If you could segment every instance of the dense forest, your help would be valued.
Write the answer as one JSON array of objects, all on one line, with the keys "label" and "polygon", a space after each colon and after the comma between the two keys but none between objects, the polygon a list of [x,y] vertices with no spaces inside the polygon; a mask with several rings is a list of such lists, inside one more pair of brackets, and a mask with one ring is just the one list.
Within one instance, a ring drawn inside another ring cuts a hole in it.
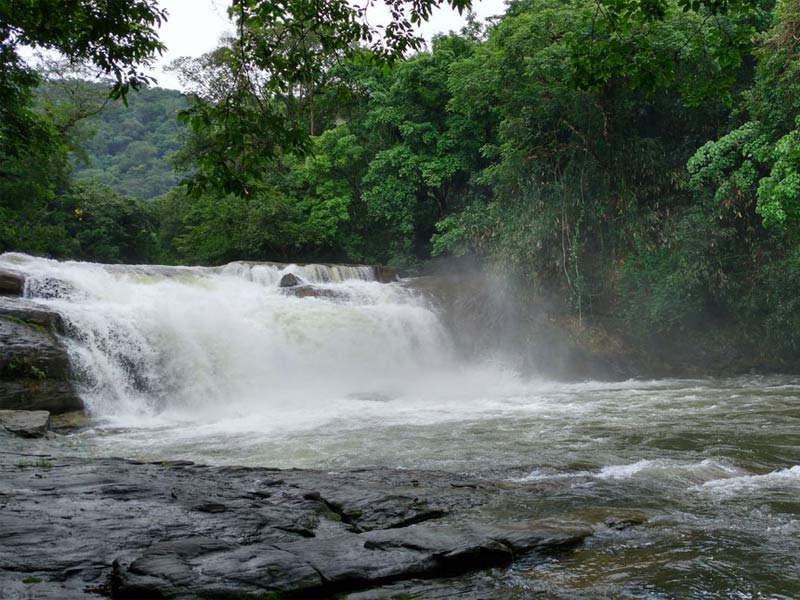
[{"label": "dense forest", "polygon": [[[752,2],[745,11],[716,11],[706,3],[654,2],[655,14],[614,9],[631,3],[582,0],[513,0],[502,18],[484,25],[473,20],[460,32],[440,36],[404,60],[380,61],[373,49],[357,47],[338,53],[318,42],[329,58],[320,69],[304,72],[264,100],[238,99],[239,113],[228,111],[243,40],[233,38],[212,53],[175,64],[186,84],[187,96],[153,88],[127,94],[127,103],[109,102],[104,85],[62,76],[45,76],[28,101],[37,120],[23,149],[0,149],[0,250],[108,262],[216,264],[237,259],[384,263],[413,271],[437,256],[469,257],[511,275],[527,293],[557,300],[559,309],[589,320],[615,314],[632,335],[683,337],[686,333],[732,331],[735,339],[783,365],[796,360],[800,335],[800,1]],[[245,158],[230,152],[229,137],[239,137],[250,152]],[[277,54],[274,32],[259,30]]]},{"label": "dense forest", "polygon": [[[73,175],[76,180],[94,180],[109,187],[121,194],[147,199],[157,198],[175,187],[178,182],[171,159],[180,146],[179,135],[183,128],[177,119],[178,113],[187,107],[188,101],[179,91],[145,87],[141,92],[130,95],[127,107],[121,103],[110,103],[87,124],[91,128],[89,134],[79,147],[80,153],[73,157]],[[108,90],[95,89],[95,94],[102,94]]]}]

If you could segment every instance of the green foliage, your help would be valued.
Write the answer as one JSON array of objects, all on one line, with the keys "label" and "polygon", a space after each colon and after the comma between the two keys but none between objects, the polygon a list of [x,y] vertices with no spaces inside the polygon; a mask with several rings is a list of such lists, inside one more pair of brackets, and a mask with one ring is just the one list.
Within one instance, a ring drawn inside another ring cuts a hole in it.
[{"label": "green foliage", "polygon": [[67,217],[66,228],[69,235],[76,245],[70,254],[76,258],[108,263],[124,263],[135,264],[148,262],[155,251],[156,222],[149,206],[141,201],[120,195],[109,188],[96,182],[76,182],[60,199],[61,210]]},{"label": "green foliage", "polygon": [[[370,26],[366,18],[367,7],[358,9],[346,0],[328,0],[322,4],[309,0],[288,0],[281,2],[258,0],[234,0],[228,13],[237,24],[237,38],[208,57],[208,64],[222,77],[196,95],[196,102],[181,116],[203,143],[197,145],[191,183],[193,190],[209,190],[248,195],[268,162],[286,152],[306,155],[313,149],[308,135],[315,129],[303,120],[303,107],[310,102],[336,62],[351,58],[363,60],[366,55],[358,45],[368,45],[370,60],[387,64],[402,57],[407,51],[420,48],[423,41],[414,30],[415,25],[428,19],[438,0],[385,0],[392,21],[378,28]],[[469,6],[468,0],[447,0],[449,4],[460,11]]]},{"label": "green foliage", "polygon": [[0,251],[17,250],[40,254],[54,254],[71,244],[58,211],[57,197],[68,185],[68,165],[66,148],[51,123],[32,113],[27,143],[10,146],[0,146]]},{"label": "green foliage", "polygon": [[[738,340],[791,362],[800,344],[800,35],[800,6],[796,1],[712,0],[514,0],[503,17],[482,29],[472,21],[462,33],[436,37],[424,52],[410,25],[428,17],[432,2],[390,2],[393,20],[382,38],[363,23],[363,13],[346,2],[235,0],[231,8],[238,34],[210,54],[175,64],[193,96],[188,109],[179,95],[151,88],[129,97],[129,108],[109,107],[92,119],[92,102],[105,102],[102,86],[77,86],[71,77],[49,77],[34,101],[30,86],[37,78],[17,62],[14,46],[6,38],[0,81],[0,135],[27,132],[21,142],[0,146],[0,248],[108,261],[216,264],[237,259],[384,262],[412,268],[432,255],[472,255],[502,268],[584,319],[599,314],[623,317],[632,332],[661,339],[734,326]],[[164,166],[176,148],[175,161],[187,186],[178,188]],[[93,182],[76,183],[70,179],[70,155],[78,176],[114,184],[117,194]],[[179,110],[185,129],[170,120]],[[146,203],[118,193],[152,199]]]},{"label": "green foliage", "polygon": [[[140,68],[164,50],[164,45],[157,39],[156,29],[165,20],[166,14],[154,0],[133,0],[125,3],[105,2],[98,6],[98,1],[87,0],[65,3],[59,0],[8,0],[0,5],[0,44],[16,57],[16,46],[21,45],[57,51],[75,62],[89,62],[116,81],[115,94],[124,96],[131,87],[135,89],[152,80]],[[3,72],[12,65],[5,60],[0,67]]]},{"label": "green foliage", "polygon": [[785,1],[777,4],[775,26],[762,37],[762,46],[757,53],[758,62],[754,86],[747,96],[745,108],[752,119],[715,141],[711,141],[701,147],[688,164],[694,188],[712,190],[717,204],[739,205],[742,212],[753,206],[766,227],[787,228],[797,224],[800,214],[800,42],[796,34],[800,28],[800,10],[796,2]]},{"label": "green foliage", "polygon": [[333,259],[360,256],[360,248],[352,224],[351,212],[355,210],[354,199],[363,168],[364,151],[345,125],[326,132],[314,140],[316,151],[313,156],[297,159],[288,157],[272,164],[269,176],[264,178],[257,189],[246,199],[231,194],[220,198],[211,194],[190,195],[178,190],[155,202],[161,222],[161,244],[167,253],[166,261],[212,264],[240,259],[268,259],[297,260],[302,258]]},{"label": "green foliage", "polygon": [[[732,101],[729,90],[736,79],[743,59],[751,47],[751,41],[757,27],[764,24],[764,13],[759,10],[760,0],[598,0],[593,3],[583,3],[584,11],[579,23],[568,35],[574,81],[579,89],[588,90],[602,89],[616,78],[623,78],[630,87],[650,93],[677,84],[689,105],[697,106],[720,97],[729,105]],[[688,61],[693,63],[690,80],[681,77],[681,64]]]},{"label": "green foliage", "polygon": [[[177,185],[178,180],[173,168],[172,159],[180,147],[180,138],[184,129],[177,120],[177,114],[187,106],[187,99],[179,92],[156,88],[144,88],[128,97],[128,107],[116,103],[108,105],[86,125],[93,130],[81,146],[82,154],[73,153],[74,161],[73,173],[78,180],[93,179],[110,187],[121,194],[147,199],[152,199],[165,193]],[[99,91],[98,87],[83,81],[83,85]]]},{"label": "green foliage", "polygon": [[[687,111],[677,89],[645,95],[635,84],[617,81],[597,90],[576,91],[571,33],[583,27],[591,3],[533,0],[515,3],[474,54],[451,71],[450,84],[454,95],[449,107],[467,118],[496,121],[496,139],[488,135],[480,151],[493,162],[473,180],[490,185],[495,195],[471,205],[468,211],[442,222],[435,251],[473,249],[492,256],[497,263],[520,272],[540,286],[560,291],[580,313],[587,309],[597,297],[610,293],[608,283],[617,257],[627,254],[634,245],[650,239],[669,219],[669,211],[689,200],[680,187],[685,159],[704,135],[703,129],[717,118],[721,108],[714,104],[694,113]],[[677,50],[685,41],[683,22],[694,16],[677,17],[665,26],[675,33],[660,37],[660,44]],[[696,70],[689,55],[678,71]]]},{"label": "green foliage", "polygon": [[166,16],[153,0],[133,0],[129,2],[102,2],[101,7],[93,0],[82,0],[66,3],[59,0],[6,0],[0,4],[0,146],[6,154],[15,155],[28,151],[41,140],[41,124],[31,109],[31,90],[40,79],[20,58],[17,48],[24,46],[57,51],[73,62],[87,62],[114,80],[111,96],[125,98],[130,87],[136,89],[152,79],[140,69],[140,65],[146,65],[165,48],[158,40],[155,30]]},{"label": "green foliage", "polygon": [[[68,150],[77,148],[81,136],[78,125],[88,114],[83,97],[43,93],[39,95],[38,110],[34,100],[33,89],[41,77],[22,61],[18,51],[20,46],[57,51],[72,63],[86,63],[112,80],[112,88],[103,95],[125,99],[130,88],[137,89],[151,80],[142,69],[165,47],[158,40],[155,30],[166,15],[153,0],[134,0],[127,3],[80,0],[76,2],[9,0],[0,4],[0,250],[14,250],[59,257],[76,256],[94,249],[81,249],[87,244],[85,236],[75,237],[74,226],[64,208],[74,197],[65,196],[70,188]],[[127,257],[124,251],[113,252],[106,247],[101,255],[121,260]],[[108,225],[107,221],[98,226],[101,231]]]},{"label": "green foliage", "polygon": [[742,303],[741,311],[757,324],[755,335],[758,342],[767,355],[785,357],[787,365],[793,365],[800,350],[800,246],[794,246],[783,259],[767,261],[763,269],[758,270],[757,279]]},{"label": "green foliage", "polygon": [[730,246],[735,232],[732,228],[719,227],[700,207],[693,207],[680,217],[674,225],[666,231],[664,243],[636,248],[620,267],[619,293],[628,319],[636,325],[641,333],[648,335],[691,331],[706,326],[708,319],[721,316],[735,289],[732,279],[732,264],[725,264],[733,257]]},{"label": "green foliage", "polygon": [[447,83],[452,68],[471,55],[476,44],[474,38],[451,35],[435,38],[431,53],[421,53],[395,69],[391,80],[373,87],[367,122],[370,129],[381,133],[372,137],[376,148],[363,179],[363,200],[372,229],[380,229],[387,238],[384,245],[389,251],[387,258],[396,265],[407,265],[428,255],[436,222],[466,205],[476,190],[470,174],[478,171],[483,162],[479,147],[486,136],[485,125],[460,114],[445,110],[453,97]]}]

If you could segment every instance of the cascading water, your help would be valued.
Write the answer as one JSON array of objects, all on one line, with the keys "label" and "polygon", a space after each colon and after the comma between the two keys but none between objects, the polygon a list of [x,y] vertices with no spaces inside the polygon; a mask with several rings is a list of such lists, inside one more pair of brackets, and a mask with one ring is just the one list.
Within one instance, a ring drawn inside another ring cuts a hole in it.
[{"label": "cascading water", "polygon": [[[645,515],[648,524],[621,531],[611,528],[557,563],[535,559],[497,575],[487,596],[522,599],[537,595],[550,598],[800,598],[800,578],[795,564],[800,550],[800,379],[786,376],[564,384],[523,378],[491,359],[466,363],[458,357],[437,315],[427,301],[400,283],[378,284],[370,268],[233,263],[220,268],[115,266],[45,260],[5,253],[0,265],[26,272],[29,300],[58,311],[64,318],[73,364],[82,376],[83,396],[96,421],[92,429],[55,440],[70,454],[123,456],[152,460],[188,459],[207,463],[337,468],[377,465],[468,471],[530,484],[532,504],[540,515],[566,523],[608,510],[633,509]],[[287,271],[318,288],[318,297],[303,297],[278,288]]]},{"label": "cascading water", "polygon": [[[115,266],[37,259],[17,254],[5,254],[0,262],[26,271],[26,297],[59,312],[66,323],[68,346],[87,407],[95,416],[123,423],[147,418],[207,420],[248,415],[262,417],[269,429],[296,418],[295,425],[307,425],[330,413],[341,401],[379,399],[402,395],[418,378],[455,368],[447,337],[429,304],[400,285],[376,283],[373,267],[232,263],[220,268],[137,266]],[[277,286],[286,272],[315,285],[319,297],[297,297]]]}]

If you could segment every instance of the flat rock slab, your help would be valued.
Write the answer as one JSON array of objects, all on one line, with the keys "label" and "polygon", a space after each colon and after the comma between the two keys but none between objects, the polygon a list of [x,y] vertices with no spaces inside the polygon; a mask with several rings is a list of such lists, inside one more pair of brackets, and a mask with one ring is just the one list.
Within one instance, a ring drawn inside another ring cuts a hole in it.
[{"label": "flat rock slab", "polygon": [[98,593],[117,598],[260,598],[283,594],[320,597],[372,589],[400,581],[447,577],[510,564],[525,554],[557,555],[569,551],[594,532],[592,522],[559,526],[518,508],[536,505],[537,490],[522,484],[486,481],[453,474],[380,468],[339,472],[200,466],[185,462],[145,464],[117,459],[82,460],[77,458],[29,457],[0,452],[0,586],[5,598],[97,598]]},{"label": "flat rock slab", "polygon": [[27,410],[0,410],[0,427],[17,436],[29,438],[41,437],[45,435],[49,428],[50,414],[48,411],[38,410],[31,411]]}]

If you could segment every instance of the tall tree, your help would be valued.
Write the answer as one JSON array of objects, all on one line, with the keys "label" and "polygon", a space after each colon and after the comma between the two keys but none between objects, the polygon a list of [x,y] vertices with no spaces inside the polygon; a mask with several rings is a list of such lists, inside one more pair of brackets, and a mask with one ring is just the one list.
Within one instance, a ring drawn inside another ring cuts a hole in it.
[{"label": "tall tree", "polygon": [[[364,56],[363,47],[368,47],[371,59],[389,62],[401,58],[407,51],[419,48],[424,41],[416,30],[418,23],[428,19],[441,0],[384,0],[392,18],[386,26],[369,26],[365,8],[357,8],[346,0],[233,0],[229,13],[237,24],[237,35],[222,56],[229,68],[222,97],[199,96],[195,105],[183,117],[197,132],[202,131],[207,143],[198,154],[194,182],[197,188],[214,188],[247,196],[267,162],[287,149],[302,155],[312,150],[309,124],[303,111],[297,111],[298,99],[314,90],[335,62],[355,56]],[[447,0],[448,4],[461,11],[469,6],[469,0]]]}]

